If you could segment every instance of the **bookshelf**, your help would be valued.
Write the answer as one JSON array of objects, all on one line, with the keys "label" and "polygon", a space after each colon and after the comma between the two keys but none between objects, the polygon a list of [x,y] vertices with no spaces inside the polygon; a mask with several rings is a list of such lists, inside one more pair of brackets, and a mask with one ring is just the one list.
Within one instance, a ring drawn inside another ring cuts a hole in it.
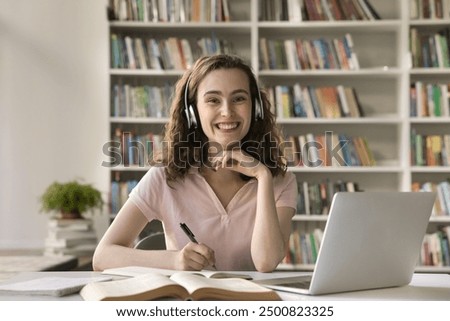
[{"label": "bookshelf", "polygon": [[[172,20],[153,22],[150,14],[142,21],[129,21],[123,13],[121,20],[110,20],[110,34],[120,37],[155,39],[161,44],[174,37],[184,40],[190,44],[192,55],[198,55],[200,44],[199,39],[214,44],[212,48],[236,53],[250,62],[260,82],[261,87],[274,92],[273,97],[275,112],[279,107],[274,88],[278,86],[292,87],[296,85],[315,88],[344,86],[354,89],[364,117],[313,118],[277,116],[277,120],[286,136],[298,138],[303,135],[311,134],[318,135],[328,132],[366,139],[375,164],[371,166],[293,166],[289,168],[298,178],[299,185],[307,182],[312,185],[327,181],[333,183],[352,182],[361,190],[375,190],[410,191],[414,182],[422,186],[435,185],[450,178],[450,166],[443,164],[436,166],[418,166],[411,163],[412,134],[450,136],[450,116],[410,117],[411,88],[414,83],[433,84],[450,84],[450,68],[446,66],[432,68],[414,65],[414,59],[410,44],[413,28],[420,33],[434,35],[449,27],[449,0],[431,1],[441,3],[446,13],[438,17],[436,10],[427,18],[421,0],[382,0],[370,2],[381,18],[360,17],[353,20],[342,20],[325,18],[313,20],[304,12],[290,15],[288,5],[297,1],[230,0],[226,1],[203,1],[211,18],[194,19],[191,11],[181,19],[177,13]],[[167,119],[162,108],[159,114],[149,111],[130,115],[125,113],[130,107],[116,107],[118,87],[125,93],[139,87],[170,88],[184,71],[179,68],[135,68],[114,67],[110,69],[111,98],[110,131],[113,139],[117,129],[138,136],[151,137],[157,141]],[[264,68],[261,40],[300,40],[312,43],[316,40],[332,41],[350,34],[359,69],[325,68]],[[126,197],[128,191],[149,167],[118,162],[111,167],[111,181],[117,194],[122,196],[122,201],[116,199],[116,209]],[[318,228],[323,229],[326,223],[326,215],[299,213],[294,217],[293,226],[299,225],[304,232]],[[448,215],[432,216],[427,233],[431,234],[450,224]],[[223,15],[212,15],[209,6],[212,2],[228,8],[230,20],[225,20]],[[281,264],[279,268],[310,270],[313,264]],[[425,271],[450,272],[450,267],[417,267]],[[116,58],[111,56],[112,67]],[[192,5],[202,2],[192,0]],[[316,1],[302,1],[306,4]],[[155,4],[161,1],[148,1]],[[340,1],[350,3],[359,1]],[[191,57],[184,57],[187,62]]]}]

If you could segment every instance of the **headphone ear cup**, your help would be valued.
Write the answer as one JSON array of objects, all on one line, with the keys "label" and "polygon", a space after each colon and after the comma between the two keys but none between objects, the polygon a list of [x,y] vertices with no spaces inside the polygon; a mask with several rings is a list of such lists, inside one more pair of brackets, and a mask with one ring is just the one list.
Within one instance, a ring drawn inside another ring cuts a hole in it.
[{"label": "headphone ear cup", "polygon": [[262,106],[259,100],[257,99],[255,99],[255,120],[262,120],[264,116]]},{"label": "headphone ear cup", "polygon": [[189,105],[188,109],[189,117],[189,123],[188,121],[189,128],[193,128],[196,129],[198,125],[198,124],[195,113],[193,105]]}]

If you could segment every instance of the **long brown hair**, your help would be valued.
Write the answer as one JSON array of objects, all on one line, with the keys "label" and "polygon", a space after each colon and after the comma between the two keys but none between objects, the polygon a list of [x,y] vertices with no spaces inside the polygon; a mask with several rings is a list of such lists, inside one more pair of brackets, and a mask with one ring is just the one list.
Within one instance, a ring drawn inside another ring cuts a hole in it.
[{"label": "long brown hair", "polygon": [[[196,128],[189,128],[185,113],[185,95],[187,89],[187,96],[188,104],[196,105],[196,100],[199,84],[211,71],[222,69],[240,69],[248,76],[252,102],[252,119],[249,131],[242,140],[240,146],[244,151],[267,166],[274,177],[275,176],[286,171],[286,163],[280,146],[282,142],[282,136],[275,123],[275,115],[271,112],[270,103],[265,92],[259,90],[256,79],[250,66],[237,56],[225,54],[206,56],[199,58],[191,69],[185,72],[183,76],[177,81],[170,109],[170,119],[164,129],[164,142],[161,154],[154,158],[154,164],[165,166],[167,183],[183,178],[191,167],[201,168],[207,161],[208,140],[200,125]],[[255,119],[255,99],[261,99],[264,117],[262,119]]]}]

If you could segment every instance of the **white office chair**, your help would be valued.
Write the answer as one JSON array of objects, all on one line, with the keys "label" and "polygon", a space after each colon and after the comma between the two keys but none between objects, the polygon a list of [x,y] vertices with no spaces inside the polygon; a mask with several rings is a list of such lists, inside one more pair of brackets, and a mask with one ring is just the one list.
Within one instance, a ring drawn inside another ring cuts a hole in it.
[{"label": "white office chair", "polygon": [[162,232],[157,232],[147,236],[142,239],[136,244],[134,248],[136,249],[149,250],[165,250],[166,248],[164,233]]}]

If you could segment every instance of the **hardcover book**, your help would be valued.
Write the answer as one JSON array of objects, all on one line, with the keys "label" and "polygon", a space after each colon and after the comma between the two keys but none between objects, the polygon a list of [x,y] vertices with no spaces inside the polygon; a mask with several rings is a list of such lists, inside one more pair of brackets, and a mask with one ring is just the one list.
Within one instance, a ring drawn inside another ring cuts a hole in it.
[{"label": "hardcover book", "polygon": [[81,289],[80,294],[83,299],[87,301],[120,301],[131,300],[135,301],[146,300],[153,300],[165,298],[173,298],[183,300],[262,300],[266,301],[273,300],[280,300],[279,295],[274,291],[248,280],[239,278],[233,278],[219,279],[209,278],[194,273],[178,272],[169,276],[158,273],[149,273],[130,278],[123,279],[104,282],[96,282],[88,284]]}]

